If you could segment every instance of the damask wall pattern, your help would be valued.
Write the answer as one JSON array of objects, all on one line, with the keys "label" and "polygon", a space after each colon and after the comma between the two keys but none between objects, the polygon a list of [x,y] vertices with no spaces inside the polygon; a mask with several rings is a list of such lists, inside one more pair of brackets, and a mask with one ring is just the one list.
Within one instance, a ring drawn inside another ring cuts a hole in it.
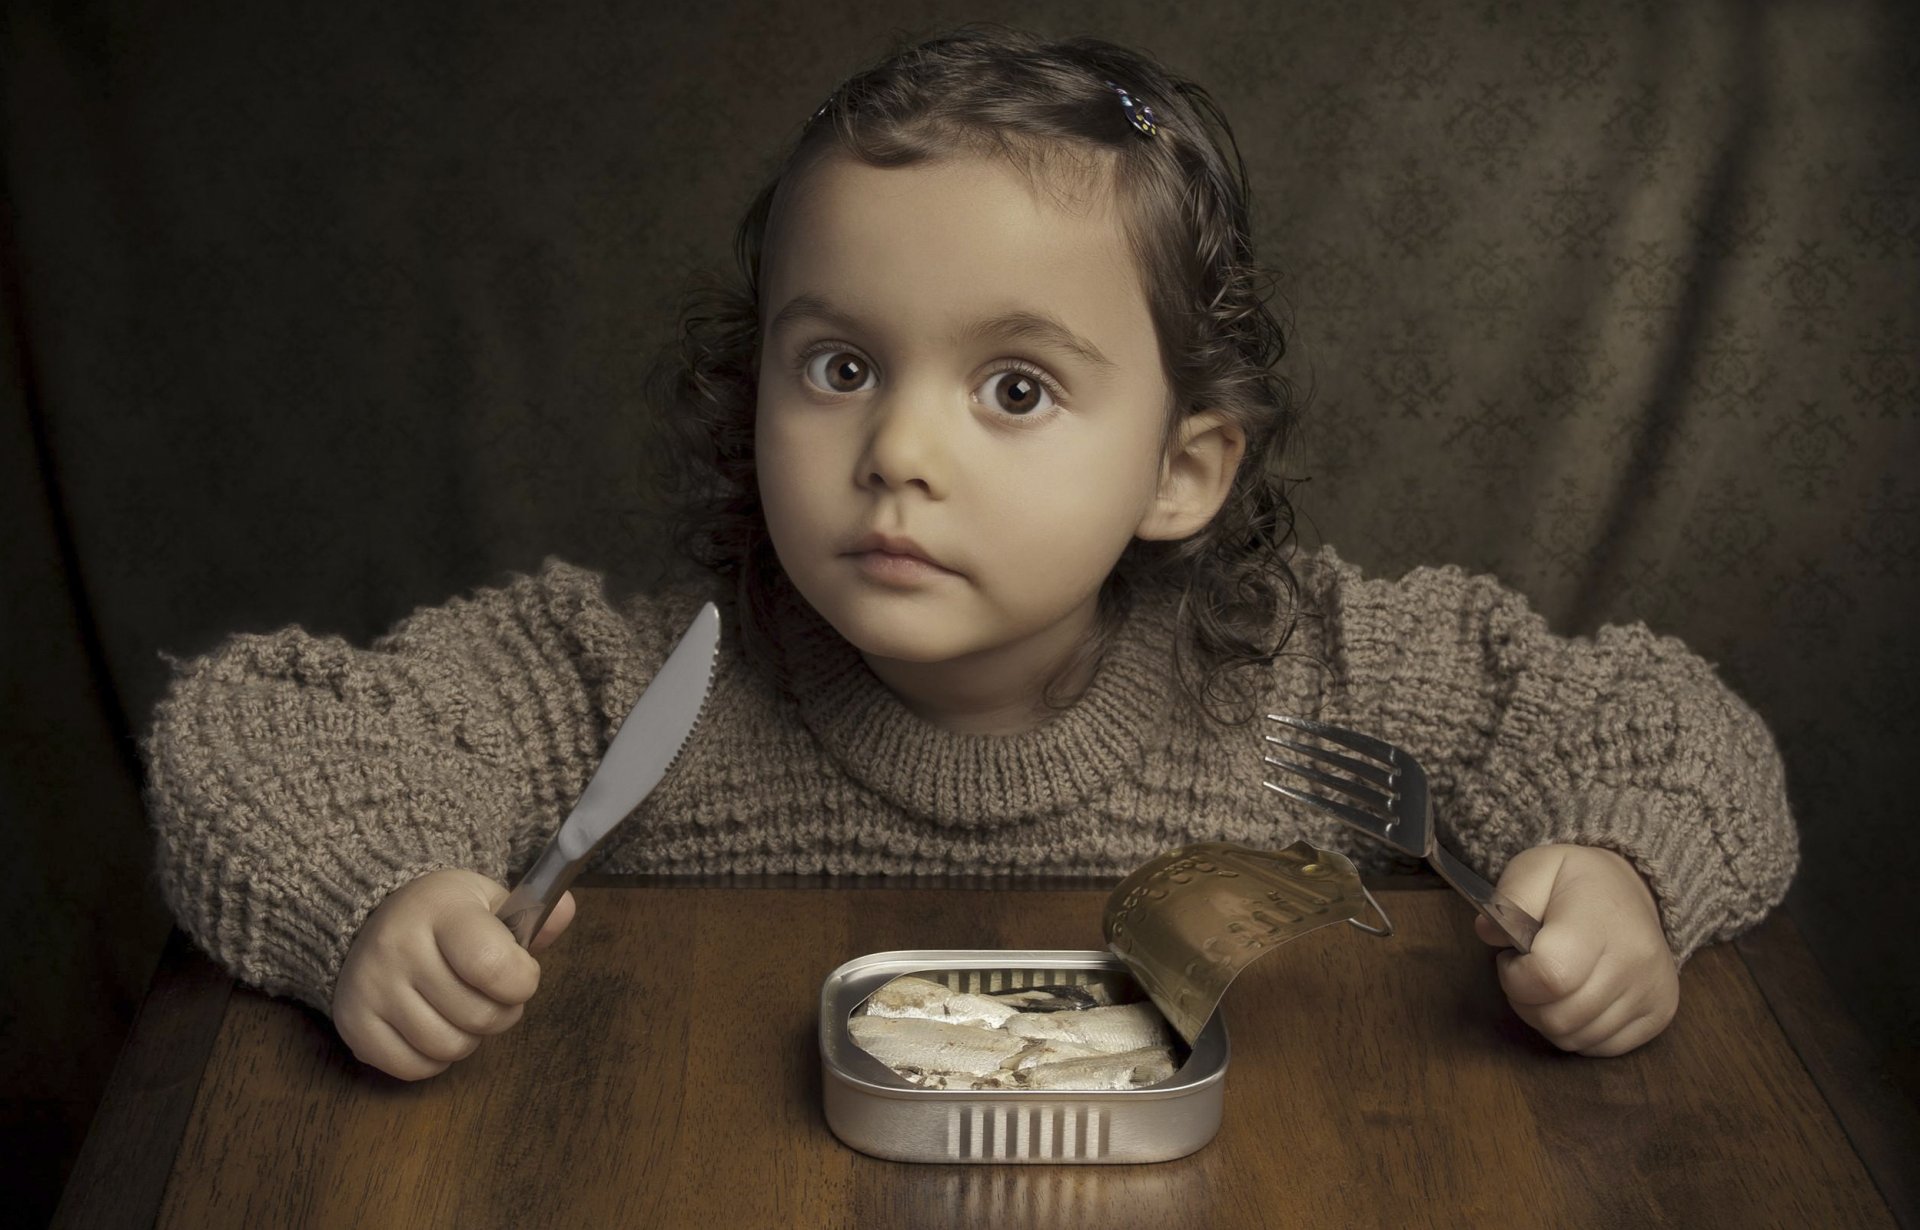
[{"label": "damask wall pattern", "polygon": [[[365,640],[408,611],[560,554],[639,585],[662,560],[640,458],[652,439],[641,379],[691,276],[728,265],[733,222],[780,147],[841,79],[904,38],[978,19],[1144,47],[1213,90],[1234,125],[1256,189],[1255,226],[1293,332],[1285,370],[1306,403],[1294,470],[1302,533],[1381,575],[1444,562],[1499,575],[1567,634],[1639,619],[1710,657],[1780,736],[1805,847],[1791,908],[1849,1002],[1889,1043],[1919,1090],[1920,982],[1889,902],[1920,864],[1901,767],[1917,741],[1920,656],[1909,635],[1920,581],[1920,17],[1909,3],[1630,0],[1222,0],[1195,7],[1140,3],[716,3],[689,7],[485,0],[470,5],[116,6],[89,0],[15,0],[1,25],[7,235],[9,478],[9,626],[62,651],[8,659],[7,689],[59,718],[7,771],[8,810],[37,819],[38,878],[21,916],[56,921],[21,976],[40,989],[0,1059],[40,1101],[9,1140],[45,1142],[56,1119],[72,1134],[104,1077],[35,1062],[35,1040],[93,1032],[87,1055],[109,1055],[146,967],[129,935],[153,930],[133,748],[174,655],[289,622]],[[75,843],[120,854],[82,875],[62,855]]]},{"label": "damask wall pattern", "polygon": [[1263,48],[1237,79],[1241,109],[1283,118],[1250,155],[1268,202],[1266,232],[1292,306],[1312,393],[1299,469],[1312,531],[1383,573],[1444,560],[1495,574],[1524,591],[1561,632],[1638,620],[1688,641],[1770,720],[1786,755],[1806,854],[1794,903],[1815,943],[1846,956],[1835,977],[1901,1038],[1920,1034],[1910,955],[1875,935],[1871,886],[1920,861],[1897,765],[1915,744],[1920,652],[1910,637],[1920,586],[1920,124],[1911,83],[1918,45],[1882,13],[1853,6],[1647,5],[1619,10],[1562,4],[1485,6],[1471,22],[1440,6],[1404,7],[1379,26],[1336,5],[1293,7],[1304,31],[1348,24],[1354,45],[1283,74],[1272,52],[1293,40],[1250,37],[1236,45]]}]

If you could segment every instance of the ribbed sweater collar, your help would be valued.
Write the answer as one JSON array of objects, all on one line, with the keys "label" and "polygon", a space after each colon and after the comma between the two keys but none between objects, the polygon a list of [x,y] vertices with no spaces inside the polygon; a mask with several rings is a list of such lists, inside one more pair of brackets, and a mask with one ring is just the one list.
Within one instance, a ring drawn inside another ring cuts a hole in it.
[{"label": "ribbed sweater collar", "polygon": [[782,648],[796,703],[806,725],[845,773],[895,804],[941,827],[978,828],[1063,812],[1108,792],[1123,774],[1137,767],[1163,725],[1170,698],[1168,657],[1170,620],[1160,608],[1139,603],[1101,660],[1089,688],[1075,704],[1026,733],[1001,736],[951,733],[915,715],[871,672],[856,650],[796,596],[782,605]]}]

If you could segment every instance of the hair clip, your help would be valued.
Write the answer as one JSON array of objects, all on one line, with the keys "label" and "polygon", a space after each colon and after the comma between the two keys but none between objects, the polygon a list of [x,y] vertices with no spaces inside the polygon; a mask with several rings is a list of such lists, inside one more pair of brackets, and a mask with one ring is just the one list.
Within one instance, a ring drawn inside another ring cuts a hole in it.
[{"label": "hair clip", "polygon": [[830,110],[838,93],[836,88],[827,98],[815,112],[809,122],[810,124],[817,121]]},{"label": "hair clip", "polygon": [[1143,101],[1136,101],[1126,89],[1110,80],[1104,83],[1115,90],[1129,121],[1135,129],[1144,135],[1151,136],[1157,132],[1157,122],[1151,107]]}]

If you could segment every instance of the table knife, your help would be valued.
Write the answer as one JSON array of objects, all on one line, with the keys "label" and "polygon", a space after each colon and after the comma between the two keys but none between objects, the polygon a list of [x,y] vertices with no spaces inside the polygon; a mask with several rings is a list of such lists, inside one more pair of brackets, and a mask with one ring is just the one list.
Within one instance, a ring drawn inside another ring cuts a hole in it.
[{"label": "table knife", "polygon": [[711,601],[702,607],[621,725],[603,759],[565,821],[496,912],[523,948],[530,944],[572,880],[607,836],[639,805],[666,774],[698,723],[711,686],[721,627],[717,609]]}]

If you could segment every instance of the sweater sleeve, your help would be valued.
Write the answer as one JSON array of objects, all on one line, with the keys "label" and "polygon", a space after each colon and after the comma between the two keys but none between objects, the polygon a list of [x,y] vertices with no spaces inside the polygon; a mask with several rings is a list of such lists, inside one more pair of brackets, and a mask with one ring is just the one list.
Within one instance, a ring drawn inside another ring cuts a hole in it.
[{"label": "sweater sleeve", "polygon": [[365,650],[293,627],[268,635],[238,635],[207,656],[181,664],[157,711],[145,748],[159,884],[180,926],[237,979],[327,1011],[344,954],[365,918],[392,890],[432,870],[463,867],[503,881],[536,853],[590,774],[620,716],[607,714],[613,697],[637,695],[648,662],[665,652],[612,610],[593,574],[550,559],[540,574],[415,613]]},{"label": "sweater sleeve", "polygon": [[1564,843],[1608,848],[1629,860],[1653,888],[1670,948],[1681,961],[1703,944],[1730,938],[1754,924],[1782,900],[1797,864],[1797,840],[1776,743],[1761,718],[1676,638],[1653,634],[1643,623],[1601,627],[1593,637],[1556,637],[1519,594],[1455,567],[1417,569],[1398,581],[1371,579],[1325,550],[1317,582],[1334,678],[1326,719],[1376,733],[1410,751],[1428,771],[1439,835],[1462,858],[1495,879],[1514,855],[1537,844]]}]

